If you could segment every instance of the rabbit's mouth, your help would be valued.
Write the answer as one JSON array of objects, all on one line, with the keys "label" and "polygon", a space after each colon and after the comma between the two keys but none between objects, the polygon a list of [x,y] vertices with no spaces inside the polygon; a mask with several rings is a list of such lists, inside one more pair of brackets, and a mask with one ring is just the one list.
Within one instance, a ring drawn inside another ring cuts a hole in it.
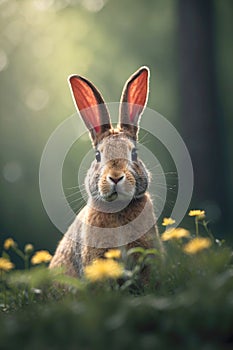
[{"label": "rabbit's mouth", "polygon": [[105,199],[107,202],[111,202],[117,199],[118,198],[118,194],[115,190],[114,192],[109,195],[110,196],[105,197]]},{"label": "rabbit's mouth", "polygon": [[102,199],[107,202],[119,201],[120,202],[127,202],[131,200],[133,198],[133,194],[131,193],[125,193],[114,190],[112,193],[104,196],[102,196]]}]

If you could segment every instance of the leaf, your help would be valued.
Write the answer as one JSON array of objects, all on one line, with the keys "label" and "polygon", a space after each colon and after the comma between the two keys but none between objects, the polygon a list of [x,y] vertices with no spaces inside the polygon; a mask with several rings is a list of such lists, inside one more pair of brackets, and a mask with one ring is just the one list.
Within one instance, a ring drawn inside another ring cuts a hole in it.
[{"label": "leaf", "polygon": [[2,253],[2,258],[4,258],[10,261],[10,257],[9,254],[4,251]]},{"label": "leaf", "polygon": [[149,255],[160,255],[159,251],[157,249],[153,248],[145,250],[145,254],[146,256]]},{"label": "leaf", "polygon": [[136,248],[132,248],[127,251],[127,255],[129,256],[130,255],[138,253],[144,255],[145,251],[145,249],[140,247],[134,247]]},{"label": "leaf", "polygon": [[125,283],[124,282],[120,288],[120,290],[125,290],[129,288],[134,282],[133,280],[127,280]]}]

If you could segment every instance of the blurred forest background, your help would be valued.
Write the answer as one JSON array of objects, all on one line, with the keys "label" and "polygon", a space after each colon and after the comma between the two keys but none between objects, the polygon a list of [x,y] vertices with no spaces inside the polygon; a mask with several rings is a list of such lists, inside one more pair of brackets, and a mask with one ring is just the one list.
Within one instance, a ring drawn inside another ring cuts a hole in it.
[{"label": "blurred forest background", "polygon": [[[232,92],[233,70],[232,66],[233,52],[232,38],[233,4],[231,0],[216,1],[206,0],[6,0],[0,0],[0,192],[0,224],[1,240],[10,236],[23,243],[30,242],[41,248],[53,250],[61,235],[50,221],[43,207],[39,189],[39,168],[41,156],[47,140],[58,125],[75,112],[67,82],[68,75],[75,73],[88,77],[99,88],[107,102],[118,101],[125,80],[142,65],[148,65],[151,70],[151,91],[148,105],[170,120],[180,133],[187,145],[193,161],[195,181],[192,207],[204,209],[214,224],[214,230],[217,234],[230,240],[230,219],[232,214],[233,176],[233,105]],[[76,186],[77,167],[82,158],[81,152],[91,149],[89,141],[85,138],[82,145],[75,145],[65,161],[64,179],[65,187]],[[169,215],[169,205],[164,214]],[[166,158],[160,161],[166,165]]]}]

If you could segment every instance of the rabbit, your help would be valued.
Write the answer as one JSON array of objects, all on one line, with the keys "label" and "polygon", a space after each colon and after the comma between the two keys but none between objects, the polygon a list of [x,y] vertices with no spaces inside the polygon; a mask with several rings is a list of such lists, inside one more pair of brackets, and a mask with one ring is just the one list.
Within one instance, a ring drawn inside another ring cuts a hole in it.
[{"label": "rabbit", "polygon": [[139,123],[142,114],[147,103],[149,88],[149,78],[150,72],[148,67],[143,66],[134,73],[127,81],[124,87],[120,101],[119,122],[117,127],[113,129],[107,107],[100,93],[94,85],[87,79],[77,75],[69,76],[69,82],[74,102],[90,134],[96,157],[86,175],[85,186],[88,197],[87,205],[82,209],[60,242],[50,263],[49,268],[64,266],[66,274],[75,277],[82,277],[84,268],[98,258],[103,258],[106,251],[110,248],[116,248],[121,249],[124,255],[128,249],[136,247],[155,248],[163,253],[163,246],[158,231],[152,201],[148,189],[150,175],[142,161],[138,158],[136,144],[138,139]]}]

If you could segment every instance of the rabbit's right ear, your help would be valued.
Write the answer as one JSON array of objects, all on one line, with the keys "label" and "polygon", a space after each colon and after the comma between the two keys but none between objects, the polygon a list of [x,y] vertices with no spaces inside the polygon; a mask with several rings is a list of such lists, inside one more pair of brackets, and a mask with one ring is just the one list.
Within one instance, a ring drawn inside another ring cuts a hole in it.
[{"label": "rabbit's right ear", "polygon": [[84,78],[76,75],[69,76],[69,81],[72,93],[73,98],[76,106],[85,124],[90,132],[94,145],[96,145],[100,140],[105,132],[112,128],[109,113],[103,98],[100,93],[97,89],[91,82]]}]

